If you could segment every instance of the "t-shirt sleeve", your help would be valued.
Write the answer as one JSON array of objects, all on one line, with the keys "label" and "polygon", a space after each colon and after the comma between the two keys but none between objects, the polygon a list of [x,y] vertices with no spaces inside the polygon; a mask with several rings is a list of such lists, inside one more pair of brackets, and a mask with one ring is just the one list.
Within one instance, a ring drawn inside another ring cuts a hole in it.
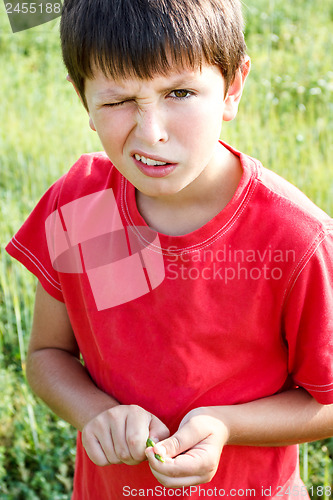
[{"label": "t-shirt sleeve", "polygon": [[303,258],[295,273],[289,294],[287,298],[284,319],[284,325],[289,357],[289,371],[296,385],[304,388],[319,402],[323,404],[333,404],[333,235],[330,231],[321,236]]},{"label": "t-shirt sleeve", "polygon": [[46,192],[17,233],[15,234],[6,247],[6,251],[26,267],[31,272],[36,276],[46,291],[57,300],[64,302],[61,285],[58,273],[52,265],[51,259],[47,242],[45,227],[45,223],[47,219],[57,208],[59,195],[64,178],[63,176]]}]

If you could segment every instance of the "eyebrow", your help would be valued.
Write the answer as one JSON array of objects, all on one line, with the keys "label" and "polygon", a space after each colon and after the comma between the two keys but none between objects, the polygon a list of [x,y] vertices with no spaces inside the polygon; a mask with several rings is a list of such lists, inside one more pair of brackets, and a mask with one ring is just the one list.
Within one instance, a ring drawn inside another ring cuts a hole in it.
[{"label": "eyebrow", "polygon": [[96,99],[101,100],[107,99],[124,100],[130,99],[130,94],[126,94],[123,90],[118,90],[120,91],[114,90],[109,89],[107,90],[98,92],[96,95]]}]

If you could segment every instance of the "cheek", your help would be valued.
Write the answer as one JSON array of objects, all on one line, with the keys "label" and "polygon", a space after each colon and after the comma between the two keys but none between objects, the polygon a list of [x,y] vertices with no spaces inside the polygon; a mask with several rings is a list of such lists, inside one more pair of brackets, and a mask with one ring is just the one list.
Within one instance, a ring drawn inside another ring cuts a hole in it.
[{"label": "cheek", "polygon": [[178,128],[179,137],[182,137],[183,143],[192,147],[194,151],[201,150],[210,149],[216,142],[219,139],[221,131],[223,113],[222,109],[217,109],[212,106],[208,106],[199,113],[196,111],[188,115],[187,118],[186,123],[180,121],[177,126]]},{"label": "cheek", "polygon": [[97,133],[104,148],[106,152],[111,150],[115,152],[121,148],[128,134],[128,128],[125,120],[121,119],[121,117],[116,115],[112,117],[110,113],[109,115],[100,118],[94,122],[96,129]]}]

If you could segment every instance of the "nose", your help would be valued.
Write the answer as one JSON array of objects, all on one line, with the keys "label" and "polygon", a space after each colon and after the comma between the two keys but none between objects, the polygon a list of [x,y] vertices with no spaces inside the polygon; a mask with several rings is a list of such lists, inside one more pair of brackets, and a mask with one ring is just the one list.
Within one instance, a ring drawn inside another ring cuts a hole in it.
[{"label": "nose", "polygon": [[166,122],[161,110],[154,105],[151,105],[144,108],[138,109],[137,113],[135,130],[135,134],[137,138],[147,145],[152,146],[160,142],[166,142],[168,139],[168,134],[166,128]]}]

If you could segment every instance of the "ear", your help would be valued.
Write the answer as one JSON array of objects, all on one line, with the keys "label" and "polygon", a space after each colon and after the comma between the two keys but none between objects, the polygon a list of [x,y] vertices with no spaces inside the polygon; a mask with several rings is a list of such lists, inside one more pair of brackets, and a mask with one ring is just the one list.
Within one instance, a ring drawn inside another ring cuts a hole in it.
[{"label": "ear", "polygon": [[73,85],[74,89],[78,96],[82,104],[85,106],[81,96],[74,82],[69,74],[68,73],[66,77],[67,81],[68,81]]},{"label": "ear", "polygon": [[89,116],[89,125],[92,130],[96,132],[96,128],[95,127],[92,119],[90,115]]},{"label": "ear", "polygon": [[93,122],[88,110],[84,102],[83,101],[81,96],[78,90],[69,74],[68,74],[66,78],[73,86],[81,102],[87,111],[89,115],[89,124],[90,128],[94,131],[96,131],[96,129]]},{"label": "ear", "polygon": [[224,102],[224,106],[223,121],[230,121],[234,119],[237,115],[238,107],[242,94],[245,82],[248,75],[250,71],[251,63],[250,59],[247,55],[246,57],[237,71],[235,77],[228,90],[228,92]]}]

